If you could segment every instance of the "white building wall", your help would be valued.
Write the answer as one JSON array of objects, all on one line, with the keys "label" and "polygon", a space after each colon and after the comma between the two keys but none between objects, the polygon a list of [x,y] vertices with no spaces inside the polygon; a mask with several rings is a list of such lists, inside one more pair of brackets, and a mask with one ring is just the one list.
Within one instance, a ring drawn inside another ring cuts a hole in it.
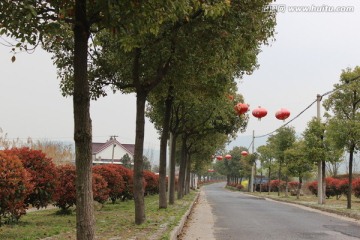
[{"label": "white building wall", "polygon": [[[99,159],[99,158],[104,159],[112,159],[113,147],[113,145],[111,145],[108,147],[96,154],[96,158]],[[120,159],[126,154],[128,154],[131,159],[133,159],[132,155],[129,153],[124,149],[118,145],[116,145],[114,149],[114,159]]]}]

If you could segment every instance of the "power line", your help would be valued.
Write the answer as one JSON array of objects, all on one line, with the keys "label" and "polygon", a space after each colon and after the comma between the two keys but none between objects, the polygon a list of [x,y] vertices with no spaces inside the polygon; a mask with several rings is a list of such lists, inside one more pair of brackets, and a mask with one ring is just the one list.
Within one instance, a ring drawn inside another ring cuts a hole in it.
[{"label": "power line", "polygon": [[[282,125],[278,128],[273,131],[263,135],[258,136],[254,136],[254,138],[260,138],[268,136],[274,133],[281,128],[285,127],[286,126],[293,121],[303,114],[306,111],[315,103],[317,102],[317,99],[316,99],[303,110],[301,112],[286,123]],[[334,92],[342,88],[348,84],[349,84],[352,82],[360,79],[360,75],[359,75],[345,82],[346,83],[342,85],[337,88],[330,91],[326,92],[325,93],[321,95],[321,98]],[[249,145],[251,146],[253,143],[253,142]]]}]

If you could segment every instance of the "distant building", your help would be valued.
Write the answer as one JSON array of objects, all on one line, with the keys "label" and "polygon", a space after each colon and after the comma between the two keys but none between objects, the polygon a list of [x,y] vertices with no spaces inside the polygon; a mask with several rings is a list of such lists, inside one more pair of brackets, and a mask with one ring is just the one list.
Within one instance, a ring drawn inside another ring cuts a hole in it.
[{"label": "distant building", "polygon": [[121,159],[125,156],[127,153],[133,163],[134,155],[134,151],[135,145],[133,144],[121,144],[118,140],[117,142],[116,138],[111,137],[107,142],[103,143],[92,143],[92,158],[93,164],[106,164],[111,163],[118,164],[122,164]]}]

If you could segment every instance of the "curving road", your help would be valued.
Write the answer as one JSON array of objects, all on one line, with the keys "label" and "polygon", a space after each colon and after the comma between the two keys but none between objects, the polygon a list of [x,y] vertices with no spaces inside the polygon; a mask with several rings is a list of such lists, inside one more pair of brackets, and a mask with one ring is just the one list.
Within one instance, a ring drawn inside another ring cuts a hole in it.
[{"label": "curving road", "polygon": [[356,221],[330,215],[306,208],[250,196],[242,193],[229,191],[224,188],[224,183],[218,183],[202,187],[202,190],[199,202],[195,207],[193,212],[183,234],[179,239],[215,239],[226,240],[230,239],[237,240],[306,240],[310,239],[317,240],[349,240],[360,239],[360,226]]}]

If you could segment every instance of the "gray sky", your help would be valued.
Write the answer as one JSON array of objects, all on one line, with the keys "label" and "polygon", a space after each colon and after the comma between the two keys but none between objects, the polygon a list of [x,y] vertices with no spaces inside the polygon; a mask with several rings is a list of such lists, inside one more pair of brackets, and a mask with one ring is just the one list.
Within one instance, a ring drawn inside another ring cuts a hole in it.
[{"label": "gray sky", "polygon": [[[243,94],[252,111],[257,106],[265,107],[268,111],[268,116],[259,121],[251,116],[247,131],[239,135],[240,137],[250,135],[255,131],[255,135],[265,134],[274,130],[284,123],[274,117],[275,112],[282,107],[289,109],[291,113],[290,119],[299,113],[315,99],[317,94],[325,93],[333,88],[333,84],[337,82],[342,69],[360,65],[360,1],[352,0],[313,1],[299,0],[290,1],[276,1],[276,5],[282,12],[278,13],[278,20],[276,40],[272,42],[270,46],[264,46],[263,51],[259,56],[260,68],[251,76],[245,76],[238,84],[239,92]],[[0,45],[0,72],[1,76],[0,87],[0,127],[7,133],[9,138],[28,138],[68,141],[72,141],[73,129],[72,100],[61,96],[55,67],[52,65],[51,56],[40,49],[29,55],[24,53],[17,54],[15,63],[10,63],[11,56],[10,49]],[[123,143],[133,143],[135,138],[135,95],[108,94],[110,95],[91,104],[91,115],[93,123],[93,141],[105,141],[111,135],[118,135],[118,140]],[[291,12],[295,6],[305,8],[313,5],[330,7],[347,6],[355,7],[353,12]],[[146,121],[145,148],[159,148],[158,134],[151,123]],[[307,123],[316,113],[315,105],[291,124],[300,134],[305,128]],[[251,143],[246,141],[239,144],[246,146]]]},{"label": "gray sky", "polygon": [[[276,5],[284,11],[277,14],[276,40],[272,42],[270,46],[263,46],[263,52],[258,56],[260,67],[250,76],[245,76],[238,85],[239,92],[243,94],[246,102],[250,104],[251,110],[260,105],[268,110],[268,115],[260,121],[251,116],[246,133],[239,134],[237,144],[248,147],[252,141],[247,137],[254,130],[256,136],[270,133],[285,123],[275,118],[275,112],[281,108],[287,108],[291,113],[289,120],[298,114],[316,99],[316,94],[322,94],[333,89],[333,85],[338,82],[342,69],[355,67],[360,64],[360,33],[359,29],[360,17],[360,1],[338,0],[327,1],[321,0],[314,1],[298,0],[286,1],[276,1]],[[296,132],[302,133],[306,127],[308,121],[316,115],[316,104],[315,104],[289,125],[295,127]],[[325,6],[328,10],[332,7],[349,6],[354,8],[354,12],[290,12],[297,6],[301,8]],[[256,142],[264,142],[256,138],[255,147],[257,146]],[[321,109],[321,115],[325,111]]]}]

